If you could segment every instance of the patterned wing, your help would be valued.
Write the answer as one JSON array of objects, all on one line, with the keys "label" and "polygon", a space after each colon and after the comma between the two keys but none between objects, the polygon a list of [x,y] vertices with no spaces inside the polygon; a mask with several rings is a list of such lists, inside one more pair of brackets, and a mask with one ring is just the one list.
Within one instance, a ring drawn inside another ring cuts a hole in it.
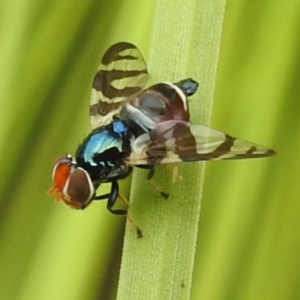
[{"label": "patterned wing", "polygon": [[187,122],[171,120],[158,124],[149,134],[145,133],[135,140],[132,145],[132,152],[126,163],[132,165],[148,165],[189,161],[218,160],[240,159],[266,157],[275,154],[275,150],[233,137],[227,134],[199,124],[191,124]]},{"label": "patterned wing", "polygon": [[107,124],[111,121],[112,116],[118,113],[124,102],[126,100],[131,96],[140,91],[145,85],[148,78],[148,74],[145,61],[137,47],[130,43],[125,42],[121,42],[113,45],[107,50],[102,59],[99,69],[94,78],[92,88],[90,111],[90,119],[93,130],[94,129]]}]

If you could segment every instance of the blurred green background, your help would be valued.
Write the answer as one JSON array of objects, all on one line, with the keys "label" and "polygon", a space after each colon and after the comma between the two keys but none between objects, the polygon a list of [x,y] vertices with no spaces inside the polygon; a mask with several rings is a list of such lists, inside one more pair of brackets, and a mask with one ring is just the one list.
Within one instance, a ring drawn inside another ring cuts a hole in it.
[{"label": "blurred green background", "polygon": [[[56,157],[65,152],[74,153],[77,145],[89,131],[88,108],[91,82],[103,51],[112,43],[123,40],[136,43],[147,58],[149,48],[155,2],[141,6],[137,0],[121,1],[114,0],[106,3],[90,0],[75,3],[68,1],[17,1],[2,0],[0,6],[0,76],[1,126],[0,147],[2,166],[0,182],[0,299],[115,299],[123,238],[124,220],[107,213],[104,202],[95,203],[87,210],[80,212],[71,210],[61,203],[55,205],[46,192],[51,183],[52,164]],[[300,245],[299,238],[300,218],[299,159],[300,145],[298,136],[300,132],[299,74],[300,66],[299,54],[300,2],[295,0],[266,2],[245,0],[227,0],[212,122],[212,126],[242,138],[276,148],[278,156],[268,159],[231,162],[212,162],[207,164],[192,294],[192,299],[216,300],[223,299],[259,300],[264,299],[300,299]],[[125,193],[130,188],[126,182],[122,186]]]}]

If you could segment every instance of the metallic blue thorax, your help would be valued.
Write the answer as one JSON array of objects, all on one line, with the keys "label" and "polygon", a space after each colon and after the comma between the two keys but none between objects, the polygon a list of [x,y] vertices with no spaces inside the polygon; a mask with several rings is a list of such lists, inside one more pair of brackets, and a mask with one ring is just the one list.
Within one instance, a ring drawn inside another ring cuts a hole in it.
[{"label": "metallic blue thorax", "polygon": [[124,160],[130,153],[130,142],[133,135],[129,128],[124,121],[116,120],[106,126],[97,129],[87,136],[83,143],[78,147],[76,155],[77,164],[89,172],[92,179],[98,180],[99,178],[105,181],[115,176],[122,178],[122,173],[125,169],[128,176],[128,167],[124,165]]}]

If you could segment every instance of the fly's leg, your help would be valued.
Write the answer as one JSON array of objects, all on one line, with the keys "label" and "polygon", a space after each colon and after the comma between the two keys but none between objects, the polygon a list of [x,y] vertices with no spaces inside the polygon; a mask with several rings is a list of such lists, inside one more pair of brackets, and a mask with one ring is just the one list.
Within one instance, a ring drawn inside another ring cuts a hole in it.
[{"label": "fly's leg", "polygon": [[153,178],[155,171],[155,166],[153,165],[149,165],[151,166],[147,166],[149,170],[149,172],[147,176],[147,180],[148,179],[150,183],[153,187],[164,199],[168,199],[169,198],[169,194],[163,191],[155,182],[152,178]]},{"label": "fly's leg", "polygon": [[107,194],[96,196],[93,198],[91,199],[94,200],[105,200],[109,198],[110,194],[109,192],[108,194]]},{"label": "fly's leg", "polygon": [[150,180],[153,178],[155,172],[155,168],[154,165],[150,165],[149,167],[148,165],[149,172],[147,176],[147,179]]},{"label": "fly's leg", "polygon": [[137,237],[139,238],[143,237],[142,232],[138,226],[130,216],[126,210],[114,209],[113,208],[114,204],[115,204],[118,197],[125,203],[129,206],[129,202],[124,197],[119,194],[119,186],[117,181],[113,181],[111,187],[111,192],[109,195],[107,205],[107,209],[112,213],[118,215],[125,215],[127,219],[135,229],[137,233]]},{"label": "fly's leg", "polygon": [[153,179],[150,179],[149,181],[152,186],[164,199],[168,199],[169,198],[169,194],[163,191],[156,183]]},{"label": "fly's leg", "polygon": [[113,209],[113,207],[117,200],[119,193],[119,186],[117,182],[118,181],[113,181],[111,185],[111,191],[108,197],[107,208],[111,213],[118,215],[126,215],[127,213],[127,211],[125,210],[117,209]]}]

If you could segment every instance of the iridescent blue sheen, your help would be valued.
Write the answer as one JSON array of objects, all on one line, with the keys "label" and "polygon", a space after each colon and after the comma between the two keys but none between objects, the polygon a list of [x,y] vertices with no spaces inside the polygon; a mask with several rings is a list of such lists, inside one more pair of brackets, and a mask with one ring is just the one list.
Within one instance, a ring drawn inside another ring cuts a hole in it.
[{"label": "iridescent blue sheen", "polygon": [[[117,120],[111,123],[112,128],[103,128],[102,130],[96,131],[90,135],[86,141],[83,149],[82,150],[82,154],[84,161],[88,163],[92,166],[98,166],[94,159],[94,156],[102,153],[112,148],[117,148],[121,153],[123,142],[122,135],[128,131],[128,129],[124,122],[119,120]],[[112,131],[113,128],[113,133]]]},{"label": "iridescent blue sheen", "polygon": [[120,134],[127,132],[128,130],[128,128],[123,121],[119,120],[115,121],[112,123],[114,132],[118,133],[122,133]]},{"label": "iridescent blue sheen", "polygon": [[113,148],[118,149],[121,153],[122,149],[124,133],[128,132],[128,128],[124,122],[120,120],[116,120],[109,125],[101,129],[97,130],[93,132],[88,136],[83,144],[81,149],[79,151],[79,155],[83,158],[84,162],[88,163],[91,166],[97,166],[100,162],[95,162],[95,156]]}]

